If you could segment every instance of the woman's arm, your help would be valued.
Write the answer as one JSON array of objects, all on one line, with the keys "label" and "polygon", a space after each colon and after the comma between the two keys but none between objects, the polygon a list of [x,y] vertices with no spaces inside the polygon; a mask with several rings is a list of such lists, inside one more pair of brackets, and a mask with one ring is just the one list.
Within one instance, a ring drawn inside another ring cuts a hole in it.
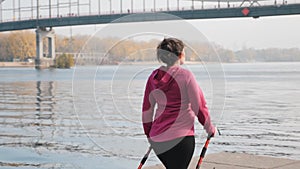
[{"label": "woman's arm", "polygon": [[194,111],[197,117],[199,122],[203,125],[208,135],[213,135],[215,132],[215,128],[211,122],[209,111],[206,104],[206,99],[205,101],[204,95],[201,89],[197,83],[195,78],[192,73],[191,73],[188,79],[187,86],[188,95],[190,100],[192,110]]}]

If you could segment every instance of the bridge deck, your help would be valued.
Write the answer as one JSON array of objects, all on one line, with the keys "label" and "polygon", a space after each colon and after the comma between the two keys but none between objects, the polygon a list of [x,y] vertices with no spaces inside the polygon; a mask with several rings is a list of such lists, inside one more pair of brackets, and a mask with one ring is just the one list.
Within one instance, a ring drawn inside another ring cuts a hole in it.
[{"label": "bridge deck", "polygon": [[[179,18],[186,19],[201,19],[224,18],[247,17],[251,17],[256,18],[265,16],[288,15],[300,14],[300,4],[285,4],[287,5],[274,6],[276,5],[264,6],[248,7],[249,12],[245,15],[242,11],[246,7],[230,8],[202,9],[193,10],[171,11],[166,11],[154,13],[138,13],[134,16],[126,19],[122,19],[116,22],[138,22],[151,21],[174,20]],[[122,17],[126,16],[131,14],[113,14],[109,15],[102,15],[80,16],[76,16],[57,18],[51,18],[37,19],[17,21],[0,23],[0,32],[4,31],[8,31],[29,29],[33,29],[39,27],[53,27],[68,26],[77,25],[100,24],[105,24],[113,22]],[[159,14],[164,13],[169,14],[175,17],[167,17]]]}]

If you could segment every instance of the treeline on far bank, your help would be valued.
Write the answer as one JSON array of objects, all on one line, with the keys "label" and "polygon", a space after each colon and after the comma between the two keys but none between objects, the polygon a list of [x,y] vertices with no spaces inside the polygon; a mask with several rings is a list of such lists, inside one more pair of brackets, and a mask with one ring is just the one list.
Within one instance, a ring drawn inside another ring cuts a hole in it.
[{"label": "treeline on far bank", "polygon": [[[155,49],[160,40],[155,39],[142,41],[140,40],[128,39],[122,40],[118,38],[112,37],[103,38],[78,35],[71,38],[66,36],[56,35],[56,52],[61,55],[66,54],[71,54],[75,57],[76,53],[81,53],[80,57],[83,59],[86,58],[102,58],[102,63],[107,64],[125,61],[133,62],[146,61],[156,61]],[[284,49],[275,48],[265,49],[259,49],[247,48],[237,51],[233,51],[222,47],[222,46],[211,43],[191,42],[186,44],[186,61],[197,61],[214,62],[218,61],[227,62],[267,62],[290,61],[300,61],[300,49],[296,48]],[[0,33],[0,61],[12,61],[16,59],[22,61],[24,61],[30,58],[34,59],[36,50],[35,33],[31,31],[16,31],[8,33]],[[45,38],[44,48],[44,52],[48,54],[46,40]]]}]

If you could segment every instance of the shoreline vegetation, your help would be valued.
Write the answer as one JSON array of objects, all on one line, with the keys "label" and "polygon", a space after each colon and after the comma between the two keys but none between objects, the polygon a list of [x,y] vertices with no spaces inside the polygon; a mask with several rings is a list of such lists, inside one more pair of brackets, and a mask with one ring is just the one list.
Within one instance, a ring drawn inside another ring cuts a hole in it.
[{"label": "shoreline vegetation", "polygon": [[[90,38],[89,36],[77,35],[71,38],[61,35],[57,35],[55,40],[57,53],[56,60],[58,60],[59,56],[65,55],[70,59],[63,59],[56,67],[60,68],[68,67],[72,67],[73,63],[69,64],[68,61],[72,62],[74,61],[74,65],[106,65],[129,64],[140,64],[157,63],[156,54],[155,49],[160,40],[152,39],[143,41],[134,39],[122,40],[120,38],[110,37],[101,38],[97,37]],[[191,41],[186,44],[186,60],[188,64],[193,64],[214,63],[218,62],[225,63],[272,62],[300,62],[300,48],[291,48],[287,49],[275,48],[261,49],[245,48],[241,50],[235,51],[225,48],[212,42],[207,42],[207,43]],[[34,60],[36,50],[35,33],[31,31],[16,31],[9,33],[0,33],[0,67],[25,67],[34,65],[35,64],[27,61],[29,60]],[[44,52],[48,53],[47,43],[44,43]],[[73,56],[74,60],[72,61],[69,56]],[[44,57],[48,57],[45,53]]]}]

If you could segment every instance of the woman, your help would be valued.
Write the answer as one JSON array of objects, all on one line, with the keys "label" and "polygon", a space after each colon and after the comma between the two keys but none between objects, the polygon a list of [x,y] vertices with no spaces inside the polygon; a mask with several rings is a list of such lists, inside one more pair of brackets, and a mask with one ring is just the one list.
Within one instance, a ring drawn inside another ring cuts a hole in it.
[{"label": "woman", "polygon": [[[180,65],[184,63],[185,60],[184,45],[182,41],[175,38],[166,38],[157,46],[157,56],[158,60],[166,64],[166,66],[162,66],[152,72],[148,79],[145,90],[143,103],[142,116],[144,132],[148,139],[155,153],[167,169],[187,169],[193,154],[195,146],[194,129],[194,120],[196,116],[199,122],[203,125],[208,135],[213,136],[215,132],[215,128],[211,122],[209,113],[204,96],[193,75],[190,71],[183,69]],[[155,116],[154,114],[155,104],[156,106]]]}]

